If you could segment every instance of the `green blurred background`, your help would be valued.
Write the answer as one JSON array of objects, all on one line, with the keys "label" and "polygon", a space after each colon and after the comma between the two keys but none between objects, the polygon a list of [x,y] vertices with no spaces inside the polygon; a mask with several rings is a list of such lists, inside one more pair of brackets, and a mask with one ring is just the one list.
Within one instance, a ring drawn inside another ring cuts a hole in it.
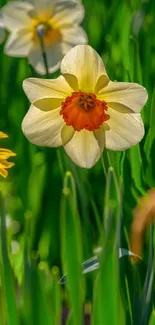
[{"label": "green blurred background", "polygon": [[[82,169],[74,165],[64,152],[63,148],[41,148],[29,143],[22,133],[21,128],[21,122],[29,107],[29,103],[22,89],[22,80],[32,76],[32,72],[25,58],[20,59],[8,57],[2,52],[4,44],[0,46],[0,130],[8,134],[10,139],[1,141],[1,145],[9,148],[18,154],[14,159],[15,165],[9,172],[9,176],[6,180],[0,179],[0,184],[5,202],[5,213],[7,224],[7,234],[8,250],[14,276],[15,283],[21,284],[23,280],[25,249],[30,258],[41,269],[54,270],[58,279],[58,269],[52,268],[58,265],[60,274],[62,274],[62,257],[63,245],[62,234],[64,225],[62,207],[62,199],[66,192],[64,181],[66,171],[71,171],[75,183],[76,191],[77,216],[76,225],[80,222],[80,241],[82,248],[82,257],[83,261],[94,255],[94,248],[102,244],[102,231],[103,213],[105,205],[105,194],[106,178],[105,171],[110,165],[114,168],[118,183],[122,180],[123,188],[121,193],[122,207],[121,246],[127,249],[132,218],[132,210],[135,206],[139,196],[143,195],[149,187],[155,187],[155,173],[154,169],[155,159],[155,99],[153,95],[155,80],[155,2],[151,0],[83,0],[85,11],[85,18],[82,25],[88,34],[89,43],[102,57],[111,80],[138,82],[147,88],[149,96],[148,102],[141,112],[145,126],[145,136],[141,143],[133,148],[124,152],[115,152],[105,151],[102,158],[91,170]],[[91,301],[93,286],[92,275],[87,275],[85,295],[86,301]],[[146,242],[144,254],[144,264],[147,263],[148,247]],[[46,324],[59,324],[46,321],[36,321],[31,323]],[[68,221],[72,218],[72,212],[69,208],[66,217]],[[63,291],[62,300],[67,301],[65,290]],[[7,2],[0,0],[0,8]],[[74,191],[71,184],[71,196]],[[17,324],[9,322],[1,324]],[[59,72],[51,76],[54,78]],[[26,322],[21,324],[32,324]],[[34,279],[36,275],[34,270]]]}]

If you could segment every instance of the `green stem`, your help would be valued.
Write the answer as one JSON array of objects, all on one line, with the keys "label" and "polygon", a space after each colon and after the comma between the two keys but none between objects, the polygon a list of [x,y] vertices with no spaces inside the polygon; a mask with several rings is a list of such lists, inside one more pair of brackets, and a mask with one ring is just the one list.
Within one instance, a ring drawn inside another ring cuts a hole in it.
[{"label": "green stem", "polygon": [[49,73],[48,66],[47,57],[45,49],[44,38],[44,27],[45,26],[42,25],[38,26],[37,31],[38,38],[39,36],[41,50],[44,63],[46,72],[46,76],[48,80],[49,77]]}]

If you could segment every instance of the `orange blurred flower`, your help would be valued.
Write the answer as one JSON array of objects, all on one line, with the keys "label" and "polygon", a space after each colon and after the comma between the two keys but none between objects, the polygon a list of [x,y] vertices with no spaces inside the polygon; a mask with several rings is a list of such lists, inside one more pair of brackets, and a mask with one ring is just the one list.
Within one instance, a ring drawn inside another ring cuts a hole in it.
[{"label": "orange blurred flower", "polygon": [[150,189],[152,190],[149,190],[146,196],[141,198],[138,205],[136,207],[133,211],[134,220],[133,221],[131,229],[131,251],[135,254],[139,256],[143,255],[142,254],[143,242],[144,233],[147,226],[155,220],[155,189]]}]

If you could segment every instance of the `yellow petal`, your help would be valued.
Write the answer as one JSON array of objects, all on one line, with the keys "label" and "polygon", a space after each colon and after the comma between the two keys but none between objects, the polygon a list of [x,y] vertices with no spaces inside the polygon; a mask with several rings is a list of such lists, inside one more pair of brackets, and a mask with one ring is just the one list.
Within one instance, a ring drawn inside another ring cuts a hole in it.
[{"label": "yellow petal", "polygon": [[88,45],[77,45],[68,52],[63,59],[61,65],[61,70],[62,74],[72,74],[76,76],[78,80],[80,90],[88,92],[94,92],[97,82],[101,75],[105,75],[105,80],[106,78],[108,83],[109,79],[106,74],[105,68],[103,63],[102,60],[98,54],[93,48]]},{"label": "yellow petal", "polygon": [[101,127],[100,129],[94,131],[94,135],[96,139],[98,142],[98,144],[102,151],[104,150],[105,144],[105,132],[104,128]]},{"label": "yellow petal", "polygon": [[14,163],[13,162],[9,162],[6,160],[1,160],[0,163],[0,168],[2,168],[7,169],[12,167],[13,165],[14,167]]},{"label": "yellow petal", "polygon": [[124,150],[129,148],[135,145],[140,142],[144,135],[144,128],[142,120],[140,114],[136,113],[121,113],[111,108],[108,109],[108,114],[110,115],[110,119],[106,122],[109,128],[105,128],[105,147],[111,150]]},{"label": "yellow petal", "polygon": [[22,123],[22,128],[23,132],[30,142],[37,145],[42,146],[53,147],[57,147],[62,145],[61,134],[61,130],[64,125],[64,121],[60,114],[60,108],[56,109],[49,112],[44,112],[36,108],[35,106],[31,105],[31,106]]},{"label": "yellow petal", "polygon": [[99,91],[97,95],[99,99],[104,100],[107,102],[110,107],[119,111],[121,111],[126,108],[127,109],[133,112],[139,113],[146,102],[148,97],[146,89],[138,84],[134,83],[118,82],[109,82],[107,86]]},{"label": "yellow petal", "polygon": [[14,167],[14,163],[12,162],[8,162],[8,161],[4,159],[5,160],[1,160],[1,157],[0,160],[0,175],[4,177],[5,178],[6,178],[8,174],[9,173],[5,170],[12,167],[13,165]]},{"label": "yellow petal", "polygon": [[12,156],[16,156],[16,154],[8,149],[0,148],[0,160],[3,159],[1,160],[6,159],[7,159]]},{"label": "yellow petal", "polygon": [[39,99],[60,99],[60,101],[66,98],[66,96],[70,95],[71,94],[73,90],[69,85],[66,80],[63,76],[61,76],[56,79],[50,79],[52,80],[47,79],[31,78],[24,80],[23,85],[24,90],[31,103],[35,103],[36,106],[37,104],[37,100],[39,103]]},{"label": "yellow petal", "polygon": [[75,132],[75,129],[74,131],[73,127],[65,125],[64,125],[61,131],[62,145],[65,146],[72,138]]},{"label": "yellow petal", "polygon": [[63,76],[66,80],[67,82],[74,91],[78,91],[79,89],[78,81],[75,75],[69,74],[63,74]]},{"label": "yellow petal", "polygon": [[85,130],[83,130],[79,132],[75,132],[74,136],[72,138],[64,147],[64,148],[66,152],[73,161],[74,163],[83,168],[90,168],[94,166],[95,164],[99,159],[103,150],[104,149],[101,149],[96,138],[92,132]]},{"label": "yellow petal", "polygon": [[8,135],[0,131],[0,138],[8,138]]},{"label": "yellow petal", "polygon": [[0,167],[0,175],[5,178],[8,176],[8,171]]}]

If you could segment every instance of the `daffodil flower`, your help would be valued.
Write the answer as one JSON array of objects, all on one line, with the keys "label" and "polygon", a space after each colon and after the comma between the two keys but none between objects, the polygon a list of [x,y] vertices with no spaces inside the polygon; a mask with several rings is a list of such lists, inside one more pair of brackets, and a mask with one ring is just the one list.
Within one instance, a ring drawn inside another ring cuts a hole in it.
[{"label": "daffodil flower", "polygon": [[[8,173],[9,172],[5,169],[11,168],[14,164],[13,162],[9,162],[6,160],[12,156],[13,156],[17,155],[13,152],[7,149],[1,148],[0,149],[0,175],[4,177],[7,177]],[[5,134],[6,133],[1,132],[0,133],[0,139],[5,138],[9,137]]]},{"label": "daffodil flower", "polygon": [[4,23],[10,34],[5,47],[5,53],[8,55],[18,57],[28,57],[29,62],[39,74],[45,74],[46,72],[40,43],[43,40],[49,72],[52,73],[59,69],[61,61],[65,53],[77,44],[83,44],[87,43],[87,36],[83,29],[79,25],[83,19],[84,15],[84,10],[83,6],[80,2],[71,0],[34,0],[32,3],[28,2],[13,1],[3,7],[3,17]]},{"label": "daffodil flower", "polygon": [[1,13],[0,14],[0,44],[4,41],[5,35],[4,25]]},{"label": "daffodil flower", "polygon": [[70,50],[63,59],[61,65],[62,76],[52,80],[46,80],[34,78],[25,80],[23,84],[24,90],[32,104],[22,123],[23,132],[30,142],[40,146],[57,147],[63,145],[66,152],[74,162],[81,167],[90,168],[97,162],[105,148],[112,150],[125,150],[137,144],[142,138],[144,134],[144,128],[140,113],[141,108],[143,107],[147,99],[147,93],[145,88],[135,83],[119,82],[114,82],[110,81],[101,58],[94,49],[87,45],[78,45]]}]

